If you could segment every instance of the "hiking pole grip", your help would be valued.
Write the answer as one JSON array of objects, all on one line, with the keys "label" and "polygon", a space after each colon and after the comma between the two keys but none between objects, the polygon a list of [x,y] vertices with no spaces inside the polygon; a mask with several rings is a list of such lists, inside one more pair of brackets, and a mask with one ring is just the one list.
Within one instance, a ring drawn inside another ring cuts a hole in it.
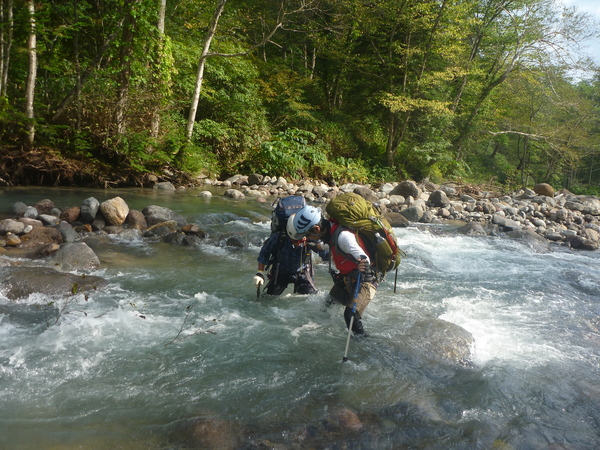
[{"label": "hiking pole grip", "polygon": [[355,287],[354,302],[352,308],[352,314],[349,325],[348,332],[347,340],[345,348],[345,351],[343,356],[342,363],[347,361],[348,359],[347,357],[352,330],[354,320],[355,316],[358,295],[360,291],[361,277],[361,272],[359,271],[357,276],[356,289]]}]

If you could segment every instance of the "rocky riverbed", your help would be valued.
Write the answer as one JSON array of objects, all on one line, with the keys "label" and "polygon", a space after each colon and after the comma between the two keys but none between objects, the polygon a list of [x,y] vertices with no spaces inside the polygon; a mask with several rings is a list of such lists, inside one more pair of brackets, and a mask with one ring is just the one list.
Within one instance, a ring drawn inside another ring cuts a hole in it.
[{"label": "rocky riverbed", "polygon": [[[592,196],[579,196],[566,191],[555,192],[551,186],[543,184],[502,196],[491,192],[470,188],[468,193],[454,184],[438,185],[407,180],[397,183],[386,183],[376,187],[351,183],[340,186],[330,186],[322,182],[302,181],[294,184],[282,178],[273,178],[257,175],[245,176],[239,175],[226,180],[204,180],[203,184],[222,187],[224,196],[235,199],[268,202],[279,196],[301,195],[313,204],[323,204],[343,192],[355,192],[370,200],[380,204],[391,224],[398,228],[420,223],[432,224],[450,221],[464,223],[457,232],[472,235],[496,235],[505,233],[508,237],[525,238],[541,249],[547,249],[551,243],[583,250],[596,250],[600,244],[600,199]],[[191,245],[206,237],[206,233],[177,213],[167,208],[151,205],[140,211],[129,208],[125,199],[115,197],[101,203],[92,197],[77,205],[62,209],[57,209],[51,199],[43,199],[33,206],[15,202],[0,223],[0,253],[35,258],[52,256],[55,260],[54,266],[64,271],[98,268],[99,262],[81,241],[83,237],[93,234],[117,234],[134,229],[145,237],[161,239],[174,244]],[[155,189],[174,190],[178,188],[169,183],[157,183]],[[213,195],[209,190],[201,191],[198,196],[209,197]],[[229,245],[245,245],[233,239]]]}]

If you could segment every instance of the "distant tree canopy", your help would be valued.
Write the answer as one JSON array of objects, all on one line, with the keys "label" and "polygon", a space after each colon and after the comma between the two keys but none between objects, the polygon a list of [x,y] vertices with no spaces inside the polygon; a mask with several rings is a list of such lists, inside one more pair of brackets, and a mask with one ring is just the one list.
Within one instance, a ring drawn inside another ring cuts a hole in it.
[{"label": "distant tree canopy", "polygon": [[[85,177],[67,177],[67,171],[112,174],[115,182],[133,182],[146,173],[163,174],[173,172],[226,176],[239,172],[369,182],[404,178],[498,183],[513,187],[543,182],[591,193],[599,188],[600,72],[579,50],[579,44],[594,31],[591,18],[572,9],[560,9],[550,0],[137,0],[84,0],[62,1],[0,0],[0,146],[58,162],[66,169],[62,182],[85,182]],[[0,179],[10,177],[8,164],[0,166]]]}]

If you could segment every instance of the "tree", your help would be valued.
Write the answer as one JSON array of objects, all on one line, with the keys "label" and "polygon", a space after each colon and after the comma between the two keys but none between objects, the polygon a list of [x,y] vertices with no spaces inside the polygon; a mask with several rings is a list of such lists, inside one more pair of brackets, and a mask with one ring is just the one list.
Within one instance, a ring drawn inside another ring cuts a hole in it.
[{"label": "tree", "polygon": [[25,108],[28,121],[25,145],[29,149],[33,147],[35,135],[35,113],[34,108],[35,88],[37,69],[37,56],[36,13],[34,0],[28,0],[29,24],[29,33],[27,49],[29,62],[26,85],[26,97]]}]

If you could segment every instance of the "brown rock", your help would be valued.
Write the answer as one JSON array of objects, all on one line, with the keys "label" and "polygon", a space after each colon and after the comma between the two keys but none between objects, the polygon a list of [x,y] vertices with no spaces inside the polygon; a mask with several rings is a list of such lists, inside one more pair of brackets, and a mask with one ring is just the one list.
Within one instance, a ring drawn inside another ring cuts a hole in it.
[{"label": "brown rock", "polygon": [[19,245],[21,243],[21,239],[18,236],[11,232],[7,232],[4,238],[7,246],[15,247]]},{"label": "brown rock", "polygon": [[533,190],[536,194],[550,197],[554,197],[555,192],[553,187],[550,185],[546,183],[539,183],[539,184],[534,185]]},{"label": "brown rock", "polygon": [[39,214],[51,214],[52,209],[55,207],[54,202],[49,199],[44,199],[40,201],[35,205],[35,207]]},{"label": "brown rock", "polygon": [[141,211],[135,210],[130,210],[124,222],[128,227],[132,229],[136,229],[141,231],[147,229],[148,225],[145,217]]},{"label": "brown rock", "polygon": [[43,247],[53,243],[61,244],[63,241],[62,235],[58,229],[50,227],[38,227],[32,229],[32,231],[26,234],[21,237],[21,242],[17,247],[22,249],[29,248]]},{"label": "brown rock", "polygon": [[70,207],[66,209],[61,213],[59,218],[64,221],[71,223],[75,222],[79,217],[80,213],[80,208],[75,206],[74,207]]}]

